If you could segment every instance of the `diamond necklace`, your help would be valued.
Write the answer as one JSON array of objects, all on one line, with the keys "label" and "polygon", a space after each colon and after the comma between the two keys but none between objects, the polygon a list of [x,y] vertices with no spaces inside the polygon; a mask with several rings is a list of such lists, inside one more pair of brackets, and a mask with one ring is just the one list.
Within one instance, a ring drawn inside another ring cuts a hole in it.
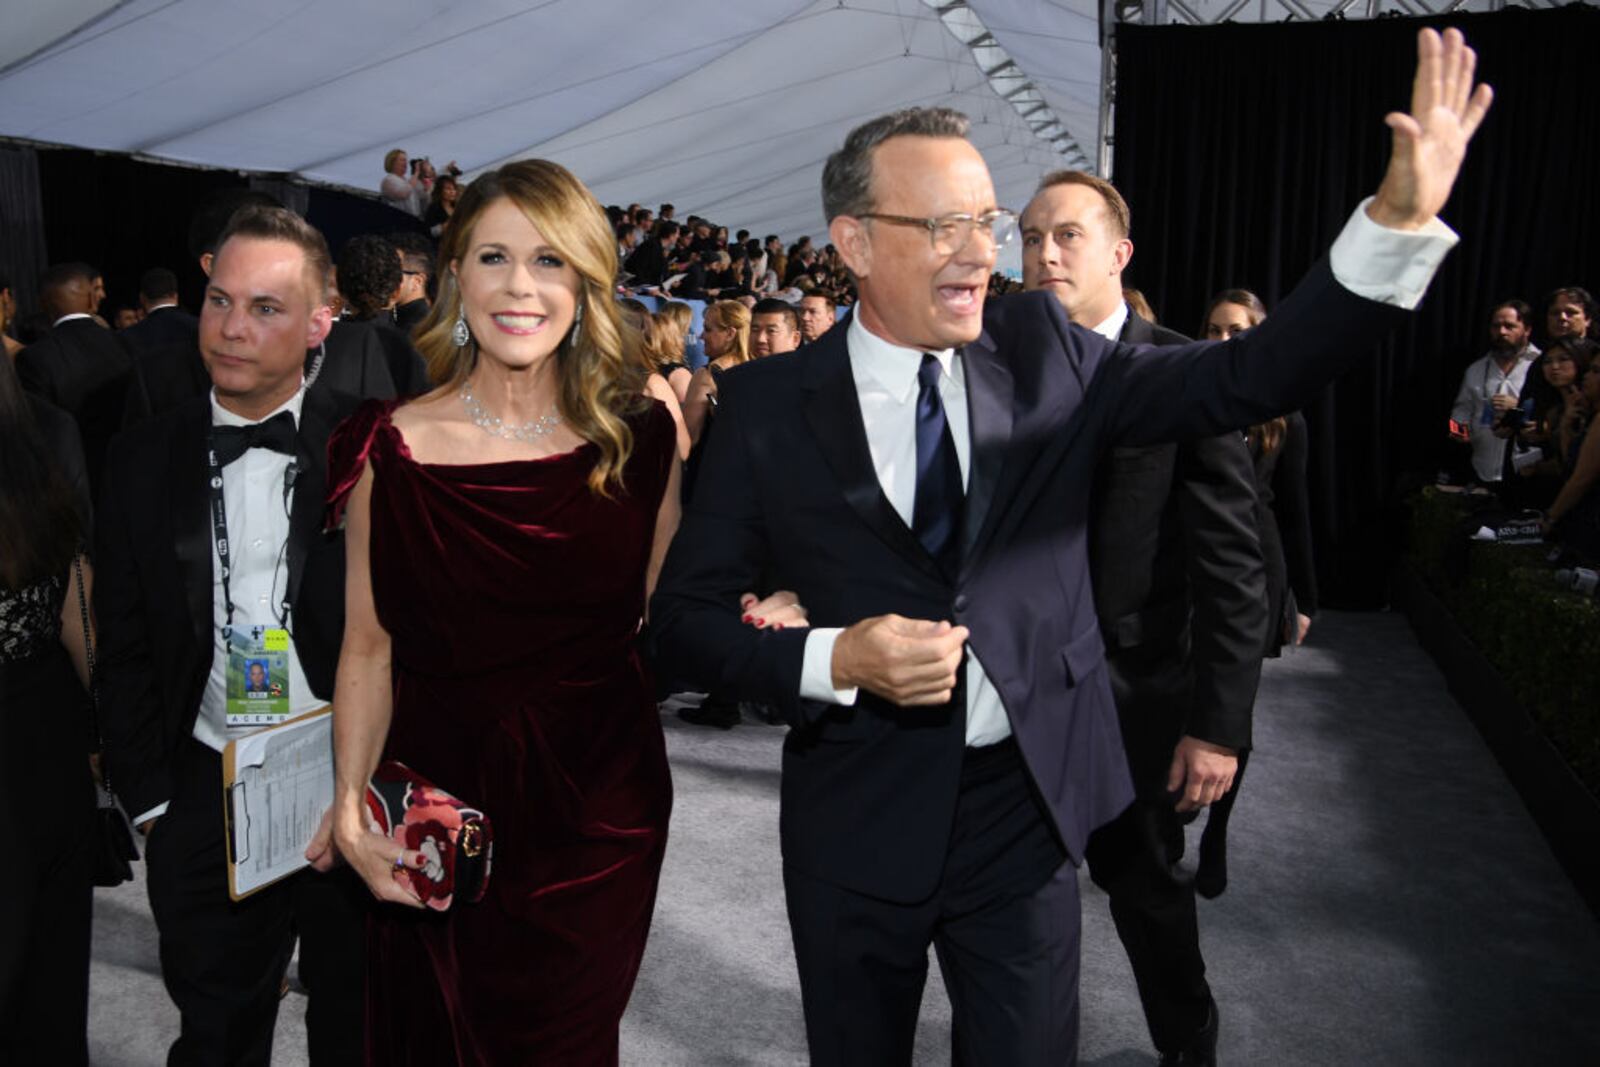
[{"label": "diamond necklace", "polygon": [[520,425],[508,425],[501,418],[490,413],[474,395],[468,383],[464,381],[458,393],[472,422],[493,437],[529,442],[548,436],[556,430],[561,421],[559,414],[553,409],[547,414]]}]

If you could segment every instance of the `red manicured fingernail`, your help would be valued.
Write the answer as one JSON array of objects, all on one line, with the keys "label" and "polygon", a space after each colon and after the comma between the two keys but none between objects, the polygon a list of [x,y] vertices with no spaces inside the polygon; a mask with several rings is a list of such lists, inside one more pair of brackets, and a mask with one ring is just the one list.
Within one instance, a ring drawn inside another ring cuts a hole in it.
[{"label": "red manicured fingernail", "polygon": [[766,620],[763,618],[758,618],[756,621],[756,625],[759,627],[766,627]]},{"label": "red manicured fingernail", "polygon": [[754,620],[753,616],[747,613],[742,616],[742,621],[747,624],[753,622]]},{"label": "red manicured fingernail", "polygon": [[780,623],[774,624],[774,630],[781,630],[785,627]]}]

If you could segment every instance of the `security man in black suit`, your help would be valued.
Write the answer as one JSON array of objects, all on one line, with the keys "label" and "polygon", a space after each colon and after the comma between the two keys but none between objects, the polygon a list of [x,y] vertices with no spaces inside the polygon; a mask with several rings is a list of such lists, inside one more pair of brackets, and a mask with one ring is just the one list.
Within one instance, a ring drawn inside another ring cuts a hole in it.
[{"label": "security man in black suit", "polygon": [[[1256,500],[1251,459],[1241,434],[1230,433],[1180,442],[1109,448],[1096,473],[1090,528],[1090,568],[1096,606],[1136,800],[1117,820],[1094,832],[1086,853],[1092,878],[1109,894],[1112,915],[1129,956],[1151,1033],[1164,1064],[1213,1064],[1219,1024],[1200,951],[1193,881],[1178,872],[1186,816],[1227,792],[1249,738],[1265,623],[1264,568],[1254,514]],[[1022,215],[1024,288],[1054,293],[1073,321],[1111,340],[1161,346],[1184,345],[1189,339],[1143,319],[1125,303],[1120,277],[1132,254],[1127,203],[1110,183],[1081,171],[1048,174]]]},{"label": "security man in black suit", "polygon": [[[252,207],[235,216],[218,243],[200,323],[199,348],[214,388],[127,431],[118,438],[107,471],[98,528],[96,585],[105,759],[124,806],[145,835],[150,903],[158,926],[163,979],[183,1018],[168,1064],[266,1064],[270,1056],[280,988],[298,934],[301,978],[311,997],[306,1021],[313,1064],[361,1062],[365,892],[347,870],[297,873],[235,903],[228,895],[220,749],[268,722],[315,710],[331,698],[343,626],[343,537],[323,532],[326,447],[330,433],[357,401],[304,387],[304,360],[328,332],[328,252],[320,234],[284,208]],[[273,681],[284,689],[265,702],[245,700],[250,664],[273,657]]]},{"label": "security man in black suit", "polygon": [[171,269],[156,267],[145,271],[140,280],[140,301],[146,316],[143,320],[121,331],[117,336],[136,360],[150,350],[166,346],[181,346],[193,351],[198,335],[198,319],[179,305],[177,276]]},{"label": "security man in black suit", "polygon": [[23,387],[72,415],[79,428],[92,487],[98,493],[109,440],[121,426],[132,361],[111,331],[93,318],[97,300],[93,284],[97,273],[86,264],[70,263],[51,267],[40,280],[41,304],[53,323],[50,333],[18,354],[16,368]]}]

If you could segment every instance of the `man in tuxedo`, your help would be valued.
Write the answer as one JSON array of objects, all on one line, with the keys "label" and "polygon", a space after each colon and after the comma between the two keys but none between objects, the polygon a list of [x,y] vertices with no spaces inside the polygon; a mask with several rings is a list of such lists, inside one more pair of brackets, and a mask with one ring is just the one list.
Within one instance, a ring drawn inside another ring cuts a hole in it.
[{"label": "man in tuxedo", "polygon": [[[197,344],[198,325],[196,319],[195,334],[186,340],[150,346],[137,353],[127,392],[123,426],[132,426],[152,416],[174,409],[195,398],[209,395],[211,381]],[[280,207],[279,202],[268,194],[244,188],[233,188],[220,191],[202,203],[191,218],[187,237],[188,248],[203,273],[209,275],[218,239],[235,213],[248,207]]]},{"label": "man in tuxedo", "polygon": [[[1331,255],[1264,325],[1230,342],[1136,349],[1072,325],[1057,301],[1040,292],[983,305],[997,250],[1011,225],[958,112],[913,108],[859,126],[825,165],[822,196],[832,238],[859,284],[851,321],[798,353],[753,361],[722,377],[718,421],[650,610],[661,654],[706,687],[777,705],[792,726],[784,747],[781,822],[785,885],[813,1063],[909,1064],[930,943],[938,952],[955,1019],[960,1063],[1067,1064],[1076,1058],[1078,916],[1075,868],[1092,830],[1113,820],[1133,798],[1088,575],[1089,498],[1103,448],[1219,433],[1297,406],[1403,318],[1455,237],[1436,220],[1489,96],[1471,92],[1472,58],[1456,32],[1422,35],[1413,113],[1390,115],[1396,147],[1379,194],[1356,211]],[[738,598],[762,578],[798,594],[814,626],[774,632],[741,624]]]},{"label": "man in tuxedo", "polygon": [[220,752],[226,743],[261,728],[229,703],[248,686],[251,660],[269,661],[274,633],[284,642],[267,691],[283,686],[282,718],[305,713],[330,700],[343,625],[343,537],[322,531],[326,445],[330,433],[356,401],[304,388],[304,357],[328,333],[328,252],[320,234],[286,209],[252,207],[235,216],[218,242],[200,322],[199,348],[214,389],[119,436],[110,465],[98,525],[96,586],[105,758],[123,804],[146,837],[149,896],[159,932],[163,979],[183,1018],[169,1064],[267,1063],[281,985],[298,934],[301,977],[311,997],[306,1021],[313,1063],[347,1064],[361,1059],[364,891],[348,871],[298,873],[235,903],[228,898]]},{"label": "man in tuxedo", "polygon": [[73,263],[50,268],[40,281],[41,302],[53,325],[47,335],[21,352],[15,365],[23,387],[72,415],[79,427],[92,488],[98,493],[110,438],[121,426],[132,362],[112,332],[92,317],[99,301],[94,285],[96,274],[88,265]]},{"label": "man in tuxedo", "polygon": [[[1226,794],[1237,769],[1238,753],[1248,747],[1266,623],[1265,574],[1256,522],[1253,465],[1242,435],[1227,433],[1174,443],[1111,447],[1099,462],[1090,510],[1089,563],[1099,627],[1107,648],[1106,663],[1136,794],[1133,805],[1090,837],[1085,854],[1094,882],[1107,892],[1114,921],[1132,965],[1148,1025],[1163,1064],[1214,1064],[1219,1023],[1200,950],[1194,883],[1178,873],[1186,814]],[[1133,254],[1128,205],[1111,183],[1078,170],[1047,174],[1021,216],[1023,287],[1055,296],[1071,320],[1105,338],[1133,345],[1179,346],[1189,339],[1138,316],[1124,299],[1121,277]]]},{"label": "man in tuxedo", "polygon": [[118,337],[137,362],[142,355],[154,349],[167,346],[178,346],[193,350],[198,336],[198,320],[178,305],[178,279],[171,269],[157,267],[145,271],[140,280],[140,302],[146,316],[139,323],[122,331]]}]

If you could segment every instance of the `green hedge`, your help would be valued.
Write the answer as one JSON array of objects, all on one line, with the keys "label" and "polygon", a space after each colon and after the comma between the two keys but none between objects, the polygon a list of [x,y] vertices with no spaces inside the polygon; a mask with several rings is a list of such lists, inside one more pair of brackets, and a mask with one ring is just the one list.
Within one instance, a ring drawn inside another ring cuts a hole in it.
[{"label": "green hedge", "polygon": [[1428,486],[1410,499],[1407,559],[1499,673],[1527,711],[1593,794],[1600,798],[1600,600],[1557,587],[1545,547],[1473,543],[1467,546],[1463,575],[1460,544],[1469,514],[1485,506],[1481,499],[1445,493]]}]

